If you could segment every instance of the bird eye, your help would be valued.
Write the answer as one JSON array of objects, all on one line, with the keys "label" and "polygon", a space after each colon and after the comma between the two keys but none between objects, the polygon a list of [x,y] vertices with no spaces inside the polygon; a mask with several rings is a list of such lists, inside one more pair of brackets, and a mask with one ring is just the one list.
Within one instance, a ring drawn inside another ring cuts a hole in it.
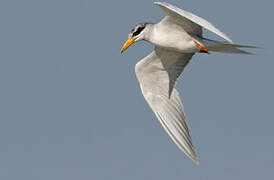
[{"label": "bird eye", "polygon": [[142,32],[145,27],[146,26],[141,26],[143,27],[138,27],[136,31],[132,33],[134,34],[132,35],[133,37],[138,35]]}]

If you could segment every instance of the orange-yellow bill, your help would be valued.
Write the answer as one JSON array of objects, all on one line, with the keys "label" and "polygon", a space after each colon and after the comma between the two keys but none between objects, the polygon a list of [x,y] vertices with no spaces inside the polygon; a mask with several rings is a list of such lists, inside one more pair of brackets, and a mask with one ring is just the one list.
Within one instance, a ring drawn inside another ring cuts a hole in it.
[{"label": "orange-yellow bill", "polygon": [[123,53],[128,47],[134,43],[137,38],[138,37],[134,37],[132,38],[127,40],[123,46],[121,50],[121,53]]}]

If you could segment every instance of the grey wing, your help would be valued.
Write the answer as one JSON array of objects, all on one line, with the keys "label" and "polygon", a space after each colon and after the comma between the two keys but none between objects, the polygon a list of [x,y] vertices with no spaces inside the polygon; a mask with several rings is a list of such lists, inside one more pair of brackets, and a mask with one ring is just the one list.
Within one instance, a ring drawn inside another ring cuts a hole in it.
[{"label": "grey wing", "polygon": [[135,68],[138,81],[139,81],[142,92],[147,102],[161,123],[164,128],[171,138],[182,151],[196,163],[198,163],[198,161],[191,138],[185,118],[183,107],[182,103],[180,99],[179,94],[175,86],[176,79],[181,73],[193,55],[194,54],[183,54],[170,51],[159,48],[156,47],[154,51],[149,55],[136,64]]},{"label": "grey wing", "polygon": [[162,8],[166,14],[166,16],[164,19],[166,18],[175,19],[180,23],[185,24],[186,30],[187,32],[196,34],[197,35],[201,35],[201,31],[197,26],[203,27],[208,30],[218,35],[228,41],[232,43],[232,41],[226,34],[222,32],[209,22],[206,20],[196,15],[176,7],[170,4],[162,2],[155,2],[155,4]]}]

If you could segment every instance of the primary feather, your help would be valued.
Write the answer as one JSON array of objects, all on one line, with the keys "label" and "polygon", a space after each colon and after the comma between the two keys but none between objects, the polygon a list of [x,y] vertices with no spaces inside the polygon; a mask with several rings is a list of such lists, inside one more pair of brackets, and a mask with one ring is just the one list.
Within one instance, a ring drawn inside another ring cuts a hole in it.
[{"label": "primary feather", "polygon": [[222,32],[209,22],[206,20],[196,15],[186,11],[178,8],[170,4],[163,2],[155,2],[155,4],[162,8],[168,17],[169,16],[181,16],[181,20],[184,21],[184,19],[186,19],[216,34],[228,41],[232,43],[232,41],[226,34]]},{"label": "primary feather", "polygon": [[[198,163],[198,161],[192,141],[185,118],[185,115],[183,110],[183,106],[180,99],[178,91],[175,87],[175,83],[177,79],[193,55],[193,53],[185,54],[179,53],[175,53],[172,51],[166,50],[159,47],[155,47],[155,50],[149,55],[136,64],[135,68],[138,81],[139,81],[143,95],[151,108],[163,126],[166,131],[181,150],[188,156],[196,163]],[[172,92],[169,91],[172,89]]]}]

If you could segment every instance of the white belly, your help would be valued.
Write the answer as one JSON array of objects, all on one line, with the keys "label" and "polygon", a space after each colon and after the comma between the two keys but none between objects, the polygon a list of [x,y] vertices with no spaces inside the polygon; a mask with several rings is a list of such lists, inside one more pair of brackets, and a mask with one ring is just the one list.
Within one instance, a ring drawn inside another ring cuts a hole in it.
[{"label": "white belly", "polygon": [[154,45],[166,48],[171,49],[175,51],[186,53],[193,53],[198,51],[199,50],[193,41],[193,39],[188,33],[183,30],[179,28],[174,27],[170,28],[162,28],[164,27],[158,28],[154,28],[150,41],[154,44]]}]

